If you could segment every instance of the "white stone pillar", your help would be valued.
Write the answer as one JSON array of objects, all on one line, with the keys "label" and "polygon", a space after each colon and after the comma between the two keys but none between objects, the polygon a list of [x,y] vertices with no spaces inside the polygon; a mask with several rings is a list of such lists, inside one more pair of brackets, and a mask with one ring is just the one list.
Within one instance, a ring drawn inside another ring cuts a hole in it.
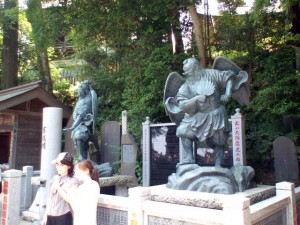
[{"label": "white stone pillar", "polygon": [[128,225],[144,225],[144,217],[143,206],[143,202],[149,199],[150,199],[150,188],[144,187],[135,187],[129,189],[129,197],[130,203],[128,209]]},{"label": "white stone pillar", "polygon": [[61,152],[62,132],[62,118],[63,112],[61,108],[49,107],[43,108],[43,115],[42,138],[41,161],[40,177],[41,179],[40,196],[40,202],[39,207],[40,219],[44,219],[43,218],[45,211],[46,203],[49,191],[49,182],[52,178],[57,172],[55,166],[51,163],[57,156]]},{"label": "white stone pillar", "polygon": [[241,113],[239,107],[238,109],[237,107],[236,112],[232,117],[231,115],[232,127],[232,137],[233,157],[233,165],[240,164],[245,166],[246,164],[246,159],[245,130],[245,124],[244,119]]},{"label": "white stone pillar", "polygon": [[296,205],[295,188],[295,184],[290,182],[279,182],[281,183],[276,183],[276,195],[281,196],[288,196],[290,199],[290,203],[287,208],[287,225],[293,225],[297,224],[297,210]]},{"label": "white stone pillar", "polygon": [[240,197],[230,197],[224,201],[223,202],[223,211],[225,215],[224,221],[224,225],[251,225],[250,203],[250,198]]},{"label": "white stone pillar", "polygon": [[150,123],[151,125],[150,118],[146,116],[146,120],[143,124],[142,122],[143,128],[143,135],[142,139],[143,143],[142,142],[143,150],[143,186],[150,186],[150,143]]},{"label": "white stone pillar", "polygon": [[22,198],[23,202],[22,204],[24,208],[23,210],[27,210],[30,206],[32,202],[32,188],[31,179],[33,176],[33,166],[24,166],[23,169],[23,173],[25,174],[24,191],[24,197]]},{"label": "white stone pillar", "polygon": [[126,135],[127,133],[127,111],[125,110],[126,111],[122,111],[122,135]]},{"label": "white stone pillar", "polygon": [[12,169],[14,170],[9,170],[4,172],[3,179],[3,191],[2,200],[1,225],[15,225],[19,224],[20,206],[21,184],[22,171]]}]

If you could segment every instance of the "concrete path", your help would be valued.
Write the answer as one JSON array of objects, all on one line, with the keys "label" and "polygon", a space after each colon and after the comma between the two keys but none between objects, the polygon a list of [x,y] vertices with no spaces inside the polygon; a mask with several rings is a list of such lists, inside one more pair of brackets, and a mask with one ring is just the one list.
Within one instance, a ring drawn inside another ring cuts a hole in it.
[{"label": "concrete path", "polygon": [[20,222],[19,225],[33,225],[33,222],[31,222],[23,220],[20,218]]}]

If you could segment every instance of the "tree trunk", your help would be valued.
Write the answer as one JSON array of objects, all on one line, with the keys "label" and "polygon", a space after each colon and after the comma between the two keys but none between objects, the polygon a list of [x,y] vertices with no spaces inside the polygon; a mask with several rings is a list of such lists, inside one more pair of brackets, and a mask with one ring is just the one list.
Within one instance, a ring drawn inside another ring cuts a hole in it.
[{"label": "tree trunk", "polygon": [[[15,15],[8,17],[4,18],[3,31],[3,44],[2,65],[2,88],[6,89],[12,87],[17,86],[18,66],[18,13],[10,13],[10,15]],[[17,1],[5,0],[4,5],[5,10],[17,10]]]},{"label": "tree trunk", "polygon": [[[182,29],[181,31],[179,20],[180,22],[180,14],[176,7],[176,11],[173,13],[172,14],[173,20],[176,21],[171,27],[173,35],[174,41],[174,54],[179,54],[184,53],[184,46],[182,36]],[[176,23],[178,20],[178,24]]]},{"label": "tree trunk", "polygon": [[297,80],[298,87],[300,87],[300,75],[299,77],[300,71],[300,47],[295,47],[296,55],[296,68],[298,73]]},{"label": "tree trunk", "polygon": [[188,10],[191,16],[193,21],[193,25],[198,52],[201,67],[205,68],[206,66],[206,57],[203,34],[203,16],[202,16],[197,13],[195,5],[193,4],[188,7]]},{"label": "tree trunk", "polygon": [[49,65],[47,49],[43,49],[38,49],[37,51],[38,57],[38,64],[39,72],[41,77],[42,83],[43,83],[46,90],[50,93],[54,92],[53,91],[53,88],[51,76]]}]

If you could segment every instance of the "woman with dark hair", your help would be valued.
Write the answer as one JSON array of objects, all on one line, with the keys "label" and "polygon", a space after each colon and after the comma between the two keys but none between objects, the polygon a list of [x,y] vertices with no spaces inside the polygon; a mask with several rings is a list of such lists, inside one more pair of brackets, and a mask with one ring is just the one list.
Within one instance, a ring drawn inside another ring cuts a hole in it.
[{"label": "woman with dark hair", "polygon": [[66,201],[69,202],[73,210],[74,220],[74,225],[97,225],[97,210],[98,198],[100,193],[99,180],[99,172],[92,164],[90,160],[81,160],[76,164],[75,169],[75,177],[82,183],[76,188],[70,188],[69,190],[65,190],[59,186],[57,186],[57,190]]},{"label": "woman with dark hair", "polygon": [[46,210],[42,225],[73,225],[73,218],[70,205],[68,202],[66,202],[58,192],[56,187],[58,186],[63,189],[67,189],[78,186],[78,180],[73,177],[74,171],[73,158],[71,154],[67,152],[64,152],[59,154],[57,158],[51,163],[55,164],[58,174],[54,176],[50,183],[50,189],[46,207]]}]

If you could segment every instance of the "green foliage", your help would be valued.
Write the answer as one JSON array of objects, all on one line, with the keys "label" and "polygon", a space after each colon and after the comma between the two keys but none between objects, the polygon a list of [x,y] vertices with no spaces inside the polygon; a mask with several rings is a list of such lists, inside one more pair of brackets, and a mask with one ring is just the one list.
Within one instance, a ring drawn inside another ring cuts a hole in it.
[{"label": "green foliage", "polygon": [[93,0],[88,2],[82,1],[73,1],[68,12],[72,30],[70,37],[78,49],[77,57],[83,59],[87,62],[83,69],[83,77],[93,79],[93,85],[98,94],[99,110],[99,115],[97,119],[99,128],[106,120],[120,120],[122,110],[127,110],[129,119],[129,130],[140,144],[141,132],[141,124],[148,115],[155,122],[168,120],[165,114],[162,99],[165,79],[175,65],[182,62],[183,57],[172,55],[171,35],[170,30],[172,24],[179,26],[178,18],[173,15],[178,14],[178,1],[126,1],[117,1],[117,2]]},{"label": "green foliage", "polygon": [[137,178],[138,183],[141,184],[143,183],[143,174],[142,167],[143,169],[142,160],[138,160],[136,163],[135,169],[135,173]]},{"label": "green foliage", "polygon": [[51,65],[51,75],[53,83],[53,94],[56,96],[57,100],[69,107],[73,106],[73,105],[76,100],[77,96],[75,95],[76,89],[76,87],[68,82],[67,80],[63,79],[60,78],[60,70],[56,69],[55,67]]},{"label": "green foliage", "polygon": [[[186,13],[186,2],[170,0],[159,0],[155,1],[141,0],[126,1],[92,0],[87,1],[75,0],[69,5],[62,5],[45,9],[40,8],[40,0],[29,0],[28,5],[27,15],[32,24],[33,32],[29,36],[30,28],[23,17],[21,22],[22,32],[22,44],[20,49],[21,77],[22,82],[29,82],[37,79],[36,57],[33,50],[36,47],[50,47],[58,37],[68,35],[67,39],[72,41],[77,52],[75,58],[83,60],[87,63],[80,66],[80,76],[84,79],[91,79],[98,96],[99,112],[97,125],[99,129],[104,122],[110,120],[120,120],[122,110],[128,110],[129,130],[139,145],[141,141],[141,125],[148,115],[154,123],[169,122],[169,118],[166,116],[162,100],[165,81],[169,73],[174,70],[180,72],[183,60],[188,56],[181,52],[174,55],[172,51],[171,34],[171,28],[186,31],[192,26],[189,20],[179,23],[179,10]],[[300,156],[299,143],[299,130],[296,126],[289,129],[282,125],[283,117],[299,117],[300,103],[300,95],[297,83],[297,75],[294,67],[295,61],[294,49],[288,46],[287,43],[298,43],[300,38],[296,35],[292,37],[287,35],[290,25],[286,12],[280,13],[274,11],[274,1],[256,0],[254,13],[243,15],[236,15],[236,7],[242,5],[245,1],[220,1],[223,5],[223,12],[217,22],[217,33],[213,35],[211,43],[214,57],[220,55],[230,58],[242,68],[248,71],[251,85],[251,105],[241,107],[242,113],[246,116],[247,152],[250,165],[254,167],[259,181],[263,177],[266,171],[273,171],[272,143],[277,136],[286,135],[294,140]],[[58,77],[58,72],[55,68],[51,68],[54,82],[54,92],[60,100],[71,106],[75,97],[75,88]],[[140,183],[142,178],[142,162],[139,157],[136,167],[136,173]],[[234,100],[226,105],[229,114],[233,113],[235,108],[240,107]],[[299,3],[294,0],[284,0],[281,7],[285,10],[290,4]],[[195,48],[187,54],[194,56]],[[121,162],[116,161],[116,166]]]},{"label": "green foliage", "polygon": [[[251,101],[250,105],[241,109],[246,119],[246,140],[248,164],[254,167],[257,181],[261,182],[268,173],[274,171],[273,164],[273,142],[276,137],[283,135],[291,137],[295,142],[296,146],[299,146],[300,135],[297,129],[288,129],[284,126],[282,121],[284,116],[292,117],[296,118],[300,116],[300,91],[297,85],[297,76],[295,66],[295,49],[285,44],[288,39],[287,33],[289,28],[285,13],[279,13],[271,11],[267,12],[266,7],[266,2],[256,1],[260,14],[235,15],[225,10],[217,23],[217,33],[214,37],[215,46],[217,51],[214,55],[221,55],[229,57],[234,61],[242,68],[248,71],[250,78]],[[227,106],[228,112],[233,112],[235,108],[240,107],[234,102],[230,102]]]},{"label": "green foliage", "polygon": [[236,14],[237,7],[240,7],[245,5],[245,1],[243,0],[218,0],[219,6],[220,7],[222,11],[232,14]]},{"label": "green foliage", "polygon": [[295,57],[295,53],[293,48],[286,46],[284,46],[273,52],[264,52],[259,56],[257,57],[255,73],[255,78],[252,84],[252,89],[255,90],[251,103],[252,107],[254,107],[258,113],[266,111],[276,116],[287,115],[300,116],[300,91],[297,85],[297,75],[294,67]]},{"label": "green foliage", "polygon": [[26,15],[28,20],[32,26],[32,30],[31,35],[34,40],[36,48],[41,49],[46,49],[54,44],[58,37],[62,35],[66,35],[69,30],[69,27],[64,16],[65,16],[65,7],[50,7],[43,10],[41,0],[28,0],[27,4],[28,8],[26,11]]},{"label": "green foliage", "polygon": [[169,54],[170,50],[168,46],[164,46],[166,47],[154,48],[148,57],[142,52],[135,58],[140,59],[136,63],[136,68],[133,72],[134,75],[126,77],[127,89],[126,87],[123,93],[123,99],[122,106],[128,110],[128,115],[130,119],[129,129],[137,140],[140,140],[141,134],[141,122],[145,121],[147,116],[150,116],[153,123],[170,121],[169,120],[164,111],[163,98],[162,100],[165,81],[168,75],[172,70],[172,63],[176,62],[181,56],[173,56]]}]

